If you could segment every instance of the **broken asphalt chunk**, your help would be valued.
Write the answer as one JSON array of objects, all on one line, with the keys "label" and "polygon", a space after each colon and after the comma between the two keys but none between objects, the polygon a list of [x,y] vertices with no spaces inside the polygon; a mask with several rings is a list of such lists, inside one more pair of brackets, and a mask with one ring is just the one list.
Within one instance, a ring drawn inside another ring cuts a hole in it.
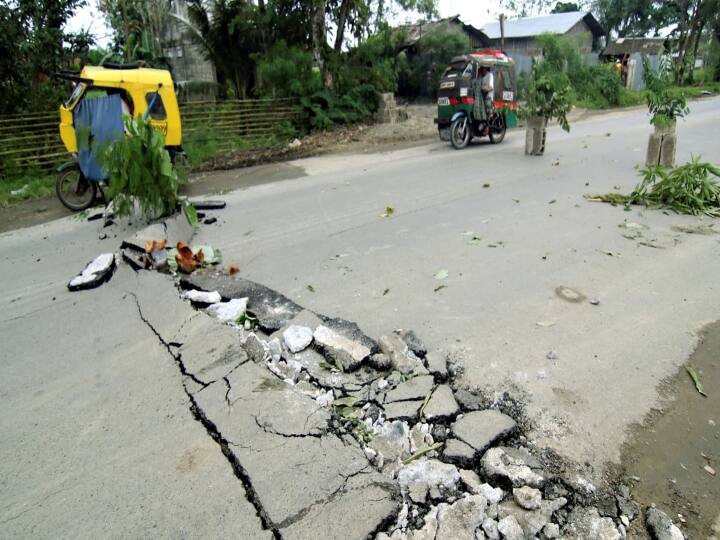
[{"label": "broken asphalt chunk", "polygon": [[423,409],[423,415],[428,421],[435,422],[454,418],[460,410],[457,402],[450,387],[446,385],[439,385],[433,392],[430,398]]},{"label": "broken asphalt chunk", "polygon": [[290,322],[296,315],[302,311],[302,307],[293,302],[283,295],[264,286],[243,278],[238,274],[228,275],[220,271],[209,269],[205,269],[186,276],[181,276],[181,288],[194,288],[211,291],[216,289],[225,299],[240,298],[248,298],[248,310],[257,318],[259,327],[266,332],[270,333],[280,329]]},{"label": "broken asphalt chunk", "polygon": [[453,435],[475,449],[479,455],[494,443],[515,433],[517,426],[516,422],[510,417],[496,410],[489,409],[481,411],[474,411],[466,414],[454,422],[451,427]]},{"label": "broken asphalt chunk", "polygon": [[345,371],[352,371],[358,368],[361,364],[371,353],[371,349],[360,342],[352,340],[341,334],[321,324],[315,331],[313,335],[315,346],[322,351],[325,356],[338,365]]},{"label": "broken asphalt chunk", "polygon": [[224,209],[226,206],[226,202],[221,200],[190,200],[189,203],[197,210],[215,210]]},{"label": "broken asphalt chunk", "polygon": [[394,389],[388,392],[385,398],[385,404],[402,401],[409,401],[413,400],[422,401],[429,395],[432,390],[434,383],[433,377],[428,375],[410,378],[406,381],[401,383]]},{"label": "broken asphalt chunk", "polygon": [[248,299],[246,298],[233,298],[226,302],[219,302],[208,306],[207,311],[209,314],[223,322],[235,323],[246,314]]},{"label": "broken asphalt chunk", "polygon": [[98,256],[85,266],[82,272],[72,279],[67,286],[70,291],[75,291],[91,289],[99,286],[110,279],[115,269],[115,257],[113,253],[105,253]]}]

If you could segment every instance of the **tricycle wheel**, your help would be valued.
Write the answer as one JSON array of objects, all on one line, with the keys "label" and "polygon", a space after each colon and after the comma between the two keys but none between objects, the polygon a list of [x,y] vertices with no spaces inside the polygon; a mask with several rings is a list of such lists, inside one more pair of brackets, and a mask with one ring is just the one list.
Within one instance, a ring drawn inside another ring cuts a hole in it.
[{"label": "tricycle wheel", "polygon": [[80,211],[89,208],[95,200],[97,193],[97,184],[86,179],[80,169],[78,164],[62,170],[58,175],[56,182],[56,192],[62,204],[69,209],[73,211]]},{"label": "tricycle wheel", "polygon": [[450,128],[450,138],[452,146],[456,149],[463,149],[468,145],[471,139],[471,127],[467,116],[463,116],[453,121]]},{"label": "tricycle wheel", "polygon": [[503,141],[505,136],[507,127],[505,121],[504,116],[501,112],[496,112],[496,117],[491,120],[489,127],[489,138],[492,144],[497,144]]}]

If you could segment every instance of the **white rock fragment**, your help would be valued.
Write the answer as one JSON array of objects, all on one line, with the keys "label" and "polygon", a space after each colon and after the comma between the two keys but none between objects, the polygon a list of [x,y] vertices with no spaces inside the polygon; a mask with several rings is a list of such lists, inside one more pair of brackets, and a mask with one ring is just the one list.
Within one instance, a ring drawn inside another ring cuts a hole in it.
[{"label": "white rock fragment", "polygon": [[220,302],[208,306],[207,311],[209,314],[224,322],[235,322],[247,311],[248,298],[242,298],[240,299],[232,299],[227,302]]},{"label": "white rock fragment", "polygon": [[111,270],[115,262],[114,253],[103,253],[90,262],[81,273],[72,279],[68,285],[68,289],[72,291],[81,289],[87,287],[94,281],[106,274]]},{"label": "white rock fragment", "polygon": [[377,456],[377,452],[373,449],[367,446],[363,447],[364,452],[368,461],[374,461]]},{"label": "white rock fragment", "polygon": [[303,326],[291,325],[283,333],[283,340],[287,348],[293,353],[297,353],[308,347],[312,341],[313,337],[313,332],[311,328]]},{"label": "white rock fragment", "polygon": [[486,537],[490,540],[498,540],[500,537],[498,526],[498,522],[494,519],[488,517],[484,520],[482,524],[482,528]]},{"label": "white rock fragment", "polygon": [[498,502],[502,501],[505,495],[504,491],[500,488],[494,488],[490,485],[486,483],[482,483],[479,487],[478,493],[483,495],[486,499],[490,505],[500,503]]},{"label": "white rock fragment", "polygon": [[212,291],[188,290],[183,293],[183,297],[192,301],[195,302],[210,304],[215,304],[221,302],[222,298],[220,294],[216,291]]},{"label": "white rock fragment", "polygon": [[518,505],[527,510],[534,510],[540,508],[542,497],[541,492],[537,489],[526,486],[519,488],[513,488],[513,496]]},{"label": "white rock fragment", "polygon": [[512,515],[504,518],[498,523],[498,530],[506,540],[524,540],[525,537],[523,531],[516,518]]},{"label": "white rock fragment", "polygon": [[560,537],[560,530],[559,525],[552,523],[547,523],[543,529],[543,533],[548,540],[554,539]]},{"label": "white rock fragment", "polygon": [[322,407],[329,407],[334,401],[334,394],[332,390],[328,390],[326,393],[322,393],[316,397],[316,402]]},{"label": "white rock fragment", "polygon": [[458,469],[453,465],[444,463],[438,460],[430,459],[426,460],[419,460],[412,462],[401,469],[398,474],[398,482],[403,492],[407,492],[409,488],[415,485],[420,485],[426,489],[439,488],[441,487],[447,490],[455,490],[460,479],[460,475]]}]

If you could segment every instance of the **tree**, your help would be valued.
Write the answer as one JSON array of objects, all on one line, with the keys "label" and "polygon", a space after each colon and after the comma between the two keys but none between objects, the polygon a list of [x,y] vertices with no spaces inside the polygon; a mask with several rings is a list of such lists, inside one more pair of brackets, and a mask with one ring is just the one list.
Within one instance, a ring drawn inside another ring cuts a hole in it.
[{"label": "tree", "polygon": [[4,113],[27,110],[47,110],[50,106],[55,107],[66,91],[62,83],[48,80],[49,73],[73,66],[86,55],[93,39],[88,33],[68,33],[63,28],[76,9],[85,5],[85,0],[0,0],[0,110]]},{"label": "tree", "polygon": [[574,2],[558,2],[552,10],[551,13],[555,14],[558,13],[576,12],[581,10],[580,6]]},{"label": "tree", "polygon": [[161,34],[170,12],[171,4],[170,0],[98,0],[98,8],[104,14],[107,21],[114,32],[114,52],[118,53],[127,62],[141,60],[150,65],[156,65],[160,67],[167,67],[167,61],[164,57],[161,42]]}]

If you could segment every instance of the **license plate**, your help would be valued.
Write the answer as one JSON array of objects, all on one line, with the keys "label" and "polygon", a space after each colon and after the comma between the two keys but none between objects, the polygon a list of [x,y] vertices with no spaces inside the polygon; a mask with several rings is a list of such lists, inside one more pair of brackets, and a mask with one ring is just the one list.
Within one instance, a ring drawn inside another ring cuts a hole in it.
[{"label": "license plate", "polygon": [[447,97],[439,97],[437,103],[440,106],[450,105],[449,98]]},{"label": "license plate", "polygon": [[511,91],[504,91],[502,95],[503,99],[503,101],[513,101],[514,95],[515,94]]}]

